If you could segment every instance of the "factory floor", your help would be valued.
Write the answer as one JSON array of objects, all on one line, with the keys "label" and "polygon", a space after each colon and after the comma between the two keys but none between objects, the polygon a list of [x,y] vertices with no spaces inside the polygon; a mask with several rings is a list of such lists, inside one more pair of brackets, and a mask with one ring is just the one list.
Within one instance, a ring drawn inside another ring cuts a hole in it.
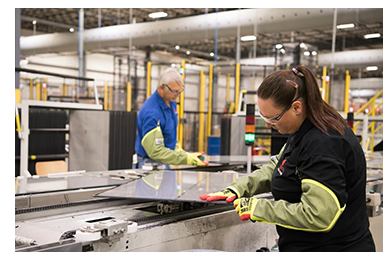
[{"label": "factory floor", "polygon": [[370,232],[371,230],[375,243],[377,253],[378,252],[383,252],[383,214],[380,215],[372,218],[368,218],[370,219]]}]

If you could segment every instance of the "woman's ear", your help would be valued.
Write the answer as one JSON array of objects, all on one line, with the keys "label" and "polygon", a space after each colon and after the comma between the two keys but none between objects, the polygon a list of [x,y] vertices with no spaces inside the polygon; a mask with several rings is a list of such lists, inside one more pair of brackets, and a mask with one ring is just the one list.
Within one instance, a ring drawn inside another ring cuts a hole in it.
[{"label": "woman's ear", "polygon": [[293,110],[296,114],[296,115],[300,115],[302,112],[303,111],[302,102],[298,100],[298,101],[293,102],[292,106]]}]

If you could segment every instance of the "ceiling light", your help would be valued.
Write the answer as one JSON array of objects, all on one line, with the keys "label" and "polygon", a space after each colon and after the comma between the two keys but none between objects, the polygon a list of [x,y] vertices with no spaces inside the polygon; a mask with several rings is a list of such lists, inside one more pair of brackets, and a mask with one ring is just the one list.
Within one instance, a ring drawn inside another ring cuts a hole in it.
[{"label": "ceiling light", "polygon": [[189,55],[190,55],[190,51],[186,51],[186,54]]},{"label": "ceiling light", "polygon": [[366,70],[369,71],[374,71],[378,70],[378,67],[376,66],[370,66],[366,67]]},{"label": "ceiling light", "polygon": [[366,39],[377,38],[378,38],[382,35],[379,33],[374,33],[372,34],[368,34],[364,35],[364,38]]},{"label": "ceiling light", "polygon": [[312,51],[311,53],[314,57],[315,55],[316,57],[317,53],[316,51]]},{"label": "ceiling light", "polygon": [[214,55],[214,53],[212,52],[210,52],[210,56],[213,57]]},{"label": "ceiling light", "polygon": [[254,35],[246,35],[248,36],[243,36],[241,37],[241,41],[255,41],[256,40],[256,36]]},{"label": "ceiling light", "polygon": [[286,52],[285,49],[280,49],[280,51],[282,54],[286,54],[284,53]]},{"label": "ceiling light", "polygon": [[32,23],[33,24],[35,25],[37,22],[36,20],[33,20]]},{"label": "ceiling light", "polygon": [[69,30],[72,34],[74,32],[74,28],[70,28]]},{"label": "ceiling light", "polygon": [[164,12],[156,12],[154,13],[150,13],[149,16],[150,18],[154,19],[166,17],[168,16],[168,14]]},{"label": "ceiling light", "polygon": [[356,26],[352,23],[348,24],[345,24],[337,25],[337,29],[346,29],[355,27]]},{"label": "ceiling light", "polygon": [[306,51],[302,54],[305,56],[310,56],[310,52],[308,51]]},{"label": "ceiling light", "polygon": [[299,47],[300,45],[300,48],[302,48],[306,50],[308,49],[307,45],[304,43],[300,43]]},{"label": "ceiling light", "polygon": [[281,44],[277,44],[276,43],[275,48],[280,49],[284,46]]},{"label": "ceiling light", "polygon": [[180,48],[179,44],[178,46],[177,44],[175,47],[176,50],[179,50]]}]

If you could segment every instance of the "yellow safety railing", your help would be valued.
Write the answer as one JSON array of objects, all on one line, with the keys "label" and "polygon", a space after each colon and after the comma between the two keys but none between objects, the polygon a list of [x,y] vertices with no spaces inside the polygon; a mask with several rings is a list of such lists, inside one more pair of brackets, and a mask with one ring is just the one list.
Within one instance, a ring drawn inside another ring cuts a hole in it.
[{"label": "yellow safety railing", "polygon": [[147,64],[147,88],[146,99],[150,97],[151,93],[151,63],[150,60]]},{"label": "yellow safety railing", "polygon": [[105,81],[104,90],[104,110],[108,110],[108,83],[109,82]]},{"label": "yellow safety railing", "polygon": [[[201,70],[200,73],[200,89],[199,108],[199,125],[198,144],[198,151],[203,151],[204,149],[203,145],[204,141],[204,135],[205,117],[204,113],[205,109],[205,85],[206,77],[203,70]],[[206,147],[205,150],[206,152]]]},{"label": "yellow safety railing", "polygon": [[350,78],[351,78],[349,74],[349,70],[346,70],[345,85],[345,98],[344,113],[347,115],[349,108],[349,96],[350,82]]},{"label": "yellow safety railing", "polygon": [[[383,89],[380,91],[373,97],[360,108],[355,112],[355,116],[359,114],[364,111],[370,104],[372,107],[370,110],[366,115],[369,116],[375,116],[375,112],[379,107],[383,105],[383,102],[380,102],[377,106],[376,103],[376,99],[383,95]],[[373,135],[379,130],[382,128],[382,125],[375,129],[375,122],[371,122],[371,123],[368,127],[368,129],[371,129],[371,134]],[[368,146],[372,147],[370,149],[373,153],[374,147],[374,137],[372,136],[370,140],[367,144],[366,151]],[[360,121],[359,121],[354,124],[353,129],[354,133],[356,133],[356,127],[362,122]]]},{"label": "yellow safety railing", "polygon": [[230,101],[230,73],[228,73],[226,79],[226,103],[227,105]]},{"label": "yellow safety railing", "polygon": [[235,82],[235,108],[237,108],[238,107],[240,91],[240,63],[237,63],[236,65]]},{"label": "yellow safety railing", "polygon": [[33,100],[34,94],[33,95],[34,91],[34,87],[33,80],[31,77],[30,82],[30,100]]},{"label": "yellow safety railing", "polygon": [[113,110],[113,86],[110,86],[109,89],[109,109],[110,111]]},{"label": "yellow safety railing", "polygon": [[[209,80],[208,99],[208,105],[207,124],[207,129],[205,137],[207,139],[207,137],[211,135],[212,114],[212,103],[213,85],[213,65],[210,65],[209,68]],[[207,146],[207,140],[206,143],[205,143]]]},{"label": "yellow safety railing", "polygon": [[131,104],[131,98],[132,94],[131,93],[131,83],[129,82],[127,82],[127,111],[130,112],[131,110],[132,105]]}]

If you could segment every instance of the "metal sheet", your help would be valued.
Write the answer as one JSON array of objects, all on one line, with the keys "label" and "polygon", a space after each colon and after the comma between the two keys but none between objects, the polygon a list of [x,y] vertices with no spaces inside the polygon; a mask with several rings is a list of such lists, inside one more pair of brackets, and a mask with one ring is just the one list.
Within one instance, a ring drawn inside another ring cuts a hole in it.
[{"label": "metal sheet", "polygon": [[[199,195],[218,191],[223,188],[228,186],[237,178],[239,174],[235,172],[220,172],[222,173],[210,172],[182,171],[165,170],[163,171],[156,171],[134,181],[127,183],[108,191],[98,194],[98,197],[131,198],[139,199],[162,200],[177,201],[200,202],[206,202],[199,199]],[[218,203],[227,203],[225,202],[215,202]]]},{"label": "metal sheet", "polygon": [[[247,162],[247,155],[219,155],[221,156],[216,155],[218,156],[207,156],[207,160],[211,163],[216,163],[227,164],[225,163],[234,164],[246,164]],[[251,156],[251,162],[253,163],[260,164],[264,164],[268,163],[270,159],[270,155],[254,155],[256,156]]]}]

